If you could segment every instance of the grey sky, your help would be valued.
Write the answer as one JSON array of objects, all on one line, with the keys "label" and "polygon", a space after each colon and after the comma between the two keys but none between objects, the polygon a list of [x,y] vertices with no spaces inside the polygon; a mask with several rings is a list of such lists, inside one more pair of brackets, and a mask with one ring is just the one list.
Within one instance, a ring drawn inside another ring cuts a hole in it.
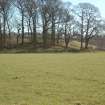
[{"label": "grey sky", "polygon": [[102,17],[104,17],[105,19],[105,0],[62,0],[66,2],[66,1],[70,1],[71,3],[75,5],[81,2],[88,2],[92,4],[93,4],[98,7],[101,13]]}]

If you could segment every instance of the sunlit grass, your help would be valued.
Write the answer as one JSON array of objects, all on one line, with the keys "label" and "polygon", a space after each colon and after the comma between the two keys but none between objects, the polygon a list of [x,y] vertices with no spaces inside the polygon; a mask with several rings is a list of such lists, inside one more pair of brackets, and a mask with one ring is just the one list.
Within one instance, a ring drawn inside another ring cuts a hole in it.
[{"label": "sunlit grass", "polygon": [[0,55],[0,105],[76,105],[74,104],[79,103],[82,105],[104,105],[105,103],[105,53],[89,53],[73,54],[65,53],[63,54],[4,54]]}]

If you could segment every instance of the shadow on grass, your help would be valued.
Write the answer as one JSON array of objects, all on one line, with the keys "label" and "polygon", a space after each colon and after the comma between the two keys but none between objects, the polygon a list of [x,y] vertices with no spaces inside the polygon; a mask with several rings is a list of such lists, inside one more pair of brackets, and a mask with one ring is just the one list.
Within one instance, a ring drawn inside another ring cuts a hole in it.
[{"label": "shadow on grass", "polygon": [[67,48],[69,49],[61,48],[45,48],[47,49],[41,48],[23,48],[25,49],[21,48],[17,48],[13,49],[6,49],[0,50],[0,54],[10,54],[8,53],[12,54],[16,54],[21,53],[19,54],[24,53],[80,53],[91,52],[95,52],[95,50],[87,49],[81,49],[83,50],[72,48]]},{"label": "shadow on grass", "polygon": [[18,53],[63,53],[68,52],[77,53],[81,52],[81,50],[75,49],[71,48],[73,49],[58,48],[60,49],[50,48],[45,48],[47,49],[41,48],[37,48],[39,49],[4,49],[0,51],[0,54],[5,53],[15,53],[13,54]]},{"label": "shadow on grass", "polygon": [[58,46],[50,47],[52,46],[44,48],[43,48],[42,44],[37,44],[39,45],[35,47],[34,45],[30,44],[25,44],[23,45],[19,45],[12,48],[5,48],[1,50],[0,49],[0,54],[14,54],[21,53],[19,54],[24,53],[75,53],[90,52],[94,52],[95,50],[88,48],[90,49],[83,49],[72,47],[73,48],[68,47],[70,48],[66,48],[63,46]]}]

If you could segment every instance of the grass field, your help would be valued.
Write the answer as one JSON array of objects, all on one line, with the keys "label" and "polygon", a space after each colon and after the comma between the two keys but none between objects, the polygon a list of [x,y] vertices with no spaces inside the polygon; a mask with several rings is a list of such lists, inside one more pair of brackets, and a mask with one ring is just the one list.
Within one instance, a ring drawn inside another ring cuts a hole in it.
[{"label": "grass field", "polygon": [[80,53],[74,54],[70,53],[54,54],[1,54],[0,57],[0,105],[79,105],[79,103],[82,105],[105,105],[105,53],[103,52],[99,52],[95,53]]}]

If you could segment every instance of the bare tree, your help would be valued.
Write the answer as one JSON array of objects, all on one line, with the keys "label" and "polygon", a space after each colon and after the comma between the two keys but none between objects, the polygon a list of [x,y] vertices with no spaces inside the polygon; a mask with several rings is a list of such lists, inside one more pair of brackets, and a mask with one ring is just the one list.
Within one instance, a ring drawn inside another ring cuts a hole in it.
[{"label": "bare tree", "polygon": [[85,48],[88,48],[89,40],[91,39],[97,34],[98,24],[100,17],[100,13],[98,9],[98,8],[91,4],[87,3],[81,3],[80,5],[81,7],[84,11],[84,23],[85,37]]},{"label": "bare tree", "polygon": [[59,24],[59,19],[58,21],[59,13],[61,8],[62,2],[59,0],[48,0],[48,3],[50,12],[50,16],[51,20],[50,18],[51,22],[51,45],[55,45],[56,29],[57,28],[56,25]]},{"label": "bare tree", "polygon": [[32,39],[34,40],[32,40],[35,46],[37,42],[37,31],[36,33],[37,27],[37,19],[38,5],[37,0],[29,0],[25,2],[27,3],[25,5],[27,13],[28,16],[29,28],[31,31],[31,35],[32,33],[32,29],[30,24],[32,19],[33,29],[33,38]]},{"label": "bare tree", "polygon": [[[62,24],[64,32],[65,40],[65,44],[67,49],[70,41],[71,33],[73,27],[72,27],[74,23],[74,17],[71,10],[73,9],[70,8],[71,4],[72,3],[67,3],[66,5],[65,3],[64,9],[62,13]],[[69,4],[69,5],[68,6],[68,4]]]},{"label": "bare tree", "polygon": [[97,34],[98,30],[98,26],[100,18],[101,18],[100,13],[98,8],[93,5],[89,3],[79,3],[77,7],[75,12],[76,14],[79,18],[78,20],[80,24],[79,26],[81,31],[80,30],[81,34],[81,50],[83,47],[83,41],[85,41],[85,48],[88,48],[89,40],[91,39]]},{"label": "bare tree", "polygon": [[25,24],[24,26],[25,17],[26,7],[25,9],[26,0],[16,0],[15,6],[17,7],[20,13],[21,17],[21,25],[22,29],[21,27],[22,31],[21,34],[22,32],[22,46],[24,44],[24,40],[25,32],[24,34]]},{"label": "bare tree", "polygon": [[40,5],[40,9],[42,22],[42,26],[43,34],[42,32],[43,36],[43,43],[44,47],[47,47],[47,40],[48,36],[46,35],[48,35],[48,31],[50,27],[50,16],[51,18],[50,13],[48,2],[47,0],[41,0]]},{"label": "bare tree", "polygon": [[3,46],[3,43],[5,47],[6,39],[6,27],[8,18],[11,5],[12,1],[13,0],[0,0],[0,9],[1,13],[0,11],[1,15],[0,18],[1,16],[1,21],[3,25],[3,33],[0,32],[1,34],[1,42]]},{"label": "bare tree", "polygon": [[[81,6],[81,4],[78,4],[78,6],[74,7],[75,16],[78,16],[79,18],[77,21],[77,23],[76,23],[79,28],[81,36],[81,41],[80,39],[81,45],[81,47],[79,48],[83,49],[83,45],[84,37],[84,10]],[[80,22],[78,22],[78,21],[79,21]]]}]

